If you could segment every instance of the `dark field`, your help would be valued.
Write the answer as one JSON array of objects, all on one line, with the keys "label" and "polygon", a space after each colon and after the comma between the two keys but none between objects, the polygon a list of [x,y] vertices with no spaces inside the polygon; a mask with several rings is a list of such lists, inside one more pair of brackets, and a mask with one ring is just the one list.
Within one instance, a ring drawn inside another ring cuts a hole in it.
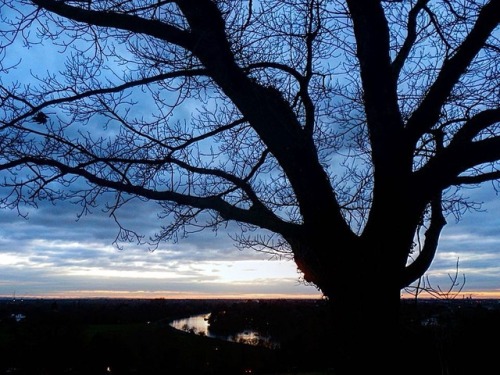
[{"label": "dark field", "polygon": [[[333,332],[328,323],[328,310],[325,302],[318,300],[263,300],[259,301],[229,300],[105,300],[5,300],[0,300],[0,374],[201,374],[334,374],[334,360],[329,345]],[[407,358],[393,358],[411,368],[403,374],[479,374],[500,373],[500,365],[496,358],[500,350],[500,302],[488,300],[420,301],[416,304],[412,301],[404,301],[402,314],[403,343],[409,349]],[[254,328],[280,342],[280,347],[276,349],[234,343],[175,330],[167,324],[173,319],[209,312],[220,317],[210,328],[225,333]]]}]

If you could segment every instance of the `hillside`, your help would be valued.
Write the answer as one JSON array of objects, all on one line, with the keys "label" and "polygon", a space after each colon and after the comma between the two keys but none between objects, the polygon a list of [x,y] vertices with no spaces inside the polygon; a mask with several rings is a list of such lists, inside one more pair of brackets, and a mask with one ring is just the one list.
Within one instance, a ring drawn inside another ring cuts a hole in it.
[{"label": "hillside", "polygon": [[[333,374],[334,361],[328,343],[334,333],[328,323],[328,309],[324,300],[266,300],[256,301],[234,300],[100,300],[0,300],[0,374],[241,374],[284,374],[301,373]],[[408,356],[403,361],[409,365],[405,374],[440,374],[444,368],[451,375],[487,373],[496,366],[495,359],[499,346],[495,340],[500,333],[500,302],[489,300],[469,300],[451,301],[419,300],[417,304],[412,301],[404,301],[402,311],[402,345],[408,346]],[[233,343],[171,329],[168,322],[175,318],[210,312],[211,329],[223,334],[252,328],[272,337],[281,345],[274,349]]]}]

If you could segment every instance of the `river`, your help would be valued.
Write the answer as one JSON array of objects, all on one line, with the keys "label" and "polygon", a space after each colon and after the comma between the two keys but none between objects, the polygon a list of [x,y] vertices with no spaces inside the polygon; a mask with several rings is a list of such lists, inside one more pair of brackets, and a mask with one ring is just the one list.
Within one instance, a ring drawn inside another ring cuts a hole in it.
[{"label": "river", "polygon": [[169,325],[176,329],[212,338],[222,339],[228,341],[257,346],[262,346],[274,349],[279,347],[279,344],[270,337],[264,336],[255,330],[245,330],[232,335],[224,336],[226,335],[217,335],[210,331],[209,326],[208,318],[210,314],[206,314],[195,315],[185,318],[174,320]]}]

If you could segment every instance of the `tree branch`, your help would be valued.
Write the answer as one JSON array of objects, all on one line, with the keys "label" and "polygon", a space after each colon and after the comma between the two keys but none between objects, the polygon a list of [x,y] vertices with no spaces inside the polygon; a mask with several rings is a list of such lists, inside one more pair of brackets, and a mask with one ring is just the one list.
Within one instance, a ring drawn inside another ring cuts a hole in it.
[{"label": "tree branch", "polygon": [[101,27],[109,27],[141,34],[149,35],[161,39],[190,50],[195,46],[189,32],[167,24],[158,20],[147,19],[134,15],[122,14],[115,12],[90,10],[68,5],[64,1],[48,0],[32,0],[32,3],[50,12],[71,20]]},{"label": "tree branch", "polygon": [[455,144],[459,144],[472,141],[474,137],[478,135],[481,131],[496,123],[500,123],[500,107],[498,108],[485,110],[478,113],[466,121],[464,125],[457,132],[450,143],[450,148],[454,148]]},{"label": "tree branch", "polygon": [[495,180],[500,179],[500,171],[494,171],[496,172],[482,173],[478,175],[470,176],[458,176],[456,179],[452,180],[452,184],[455,185],[463,185],[472,184],[472,185]]},{"label": "tree branch", "polygon": [[417,18],[421,10],[425,7],[429,0],[418,0],[414,7],[410,11],[408,16],[407,27],[407,36],[399,52],[396,57],[392,63],[392,67],[395,78],[399,77],[400,72],[403,67],[416,40],[417,36]]},{"label": "tree branch", "polygon": [[441,192],[439,198],[434,199],[431,203],[431,219],[429,227],[425,233],[425,242],[423,247],[417,258],[409,265],[404,269],[401,278],[400,285],[401,289],[407,287],[422,276],[429,268],[434,258],[438,245],[440,233],[446,224],[446,221],[442,212],[442,203]]},{"label": "tree branch", "polygon": [[[300,229],[300,226],[282,221],[282,220],[269,210],[260,204],[255,204],[248,209],[239,208],[227,202],[220,196],[212,196],[202,197],[170,191],[162,191],[149,189],[143,186],[135,185],[131,184],[128,179],[121,179],[121,181],[113,181],[96,175],[84,169],[92,163],[84,163],[73,167],[52,159],[46,159],[31,157],[24,157],[0,165],[0,170],[6,170],[18,167],[33,165],[50,167],[58,170],[57,178],[66,175],[72,175],[82,177],[92,184],[101,188],[109,188],[122,193],[127,193],[157,201],[166,201],[173,202],[177,204],[201,209],[212,210],[219,213],[226,220],[234,220],[250,224],[274,231],[283,235],[296,235]],[[142,163],[157,163],[155,162],[143,160]],[[110,159],[104,160],[109,163]]]},{"label": "tree branch", "polygon": [[7,88],[0,86],[3,91],[7,93],[5,99],[11,97],[17,100],[20,100],[31,108],[29,111],[1,126],[0,130],[5,128],[25,119],[50,106],[59,104],[72,102],[93,96],[120,92],[135,87],[145,85],[171,78],[200,76],[206,74],[206,71],[202,69],[195,69],[191,70],[184,70],[166,73],[161,74],[132,81],[129,81],[121,85],[105,88],[90,90],[75,95],[49,100],[37,105],[28,104],[24,98],[19,98],[11,94]]},{"label": "tree branch", "polygon": [[415,142],[424,134],[429,131],[434,124],[438,121],[441,110],[452,90],[473,60],[485,45],[492,32],[498,25],[500,21],[500,0],[491,0],[482,8],[474,26],[452,57],[445,61],[438,76],[432,85],[421,103],[407,122],[407,128],[414,142]]},{"label": "tree branch", "polygon": [[483,174],[479,173],[475,176],[464,176],[460,177],[460,174],[465,172],[482,164],[493,163],[500,159],[500,136],[479,141],[456,144],[452,147],[449,146],[429,161],[427,165],[415,173],[415,180],[416,186],[420,186],[429,193],[445,189],[453,185],[464,183],[483,182],[498,177],[497,172],[487,173]]},{"label": "tree branch", "polygon": [[383,139],[385,134],[400,130],[402,126],[397,99],[397,84],[392,71],[389,50],[389,33],[387,20],[380,2],[374,1],[362,2],[352,0],[347,2],[354,25],[354,30],[356,39],[357,55],[360,65],[364,99],[370,135],[376,139],[372,144],[373,147],[385,148],[389,146]]}]

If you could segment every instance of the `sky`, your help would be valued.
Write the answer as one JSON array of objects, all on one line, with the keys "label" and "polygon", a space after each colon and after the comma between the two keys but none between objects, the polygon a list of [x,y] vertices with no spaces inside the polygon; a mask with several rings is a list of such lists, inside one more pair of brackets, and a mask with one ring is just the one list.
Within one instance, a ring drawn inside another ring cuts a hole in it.
[{"label": "sky", "polygon": [[[239,250],[225,231],[215,233],[209,230],[191,235],[175,243],[163,243],[154,252],[146,247],[127,242],[121,250],[112,245],[118,230],[113,220],[103,212],[98,210],[77,220],[78,207],[63,201],[55,205],[42,202],[38,209],[30,209],[28,219],[20,217],[16,211],[0,210],[0,296],[21,298],[26,297],[52,298],[75,297],[161,298],[321,298],[321,293],[313,286],[303,284],[292,260],[271,259],[268,255],[250,250]],[[458,281],[463,284],[462,295],[479,298],[500,297],[500,202],[490,189],[486,188],[470,192],[477,200],[482,199],[484,212],[466,214],[458,224],[450,217],[441,237],[440,247],[428,275],[433,288],[445,291],[451,287],[450,277],[455,275],[458,260]],[[129,206],[120,216],[135,229],[148,233],[157,225],[154,207],[146,203]]]},{"label": "sky", "polygon": [[[29,219],[20,218],[15,211],[0,211],[0,297],[109,297],[132,298],[273,298],[298,297],[314,298],[320,296],[316,288],[302,284],[293,261],[270,260],[269,255],[236,248],[226,233],[209,231],[194,234],[176,243],[163,243],[155,250],[133,243],[121,243],[121,249],[112,244],[119,230],[113,220],[100,210],[77,220],[78,208],[67,203],[55,205],[42,205],[36,210],[29,211]],[[147,233],[157,226],[154,208],[146,203],[128,207],[120,216],[124,223],[129,222],[134,229]]]},{"label": "sky", "polygon": [[[16,211],[0,210],[0,297],[36,298],[101,297],[140,298],[321,298],[321,293],[313,286],[302,283],[294,262],[290,260],[272,258],[267,254],[238,249],[229,235],[234,233],[235,226],[229,225],[227,233],[223,230],[216,233],[209,230],[191,235],[175,243],[163,243],[153,252],[147,247],[127,242],[121,250],[112,244],[119,230],[114,221],[98,208],[92,214],[76,219],[80,208],[65,201],[54,205],[47,202],[40,202],[38,209],[26,208],[28,219],[21,217]],[[482,188],[466,192],[474,201],[482,203],[482,212],[469,212],[457,223],[453,217],[447,217],[448,224],[443,231],[437,255],[427,275],[432,287],[445,293],[452,284],[451,278],[456,274],[458,261],[458,286],[452,290],[462,289],[462,295],[478,298],[500,298],[500,201],[491,186],[485,184]],[[122,221],[146,235],[160,226],[153,204],[135,202],[120,212]],[[53,67],[62,61],[54,59],[57,54],[34,48],[28,52],[30,59],[37,61],[38,68]],[[17,59],[26,50],[12,45],[10,50]],[[19,79],[23,79],[23,72],[18,69]]]}]

